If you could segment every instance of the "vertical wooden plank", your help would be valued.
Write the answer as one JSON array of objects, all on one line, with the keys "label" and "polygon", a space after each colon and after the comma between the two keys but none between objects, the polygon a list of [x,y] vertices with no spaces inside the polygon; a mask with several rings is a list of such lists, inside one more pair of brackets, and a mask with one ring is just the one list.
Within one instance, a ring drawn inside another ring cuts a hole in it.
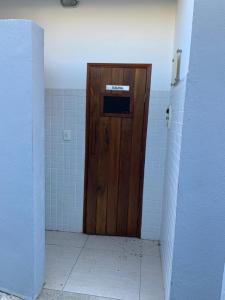
[{"label": "vertical wooden plank", "polygon": [[[97,178],[96,173],[98,162],[98,151],[97,146],[99,142],[94,139],[98,136],[96,132],[98,128],[98,117],[99,100],[96,94],[95,89],[100,89],[101,75],[101,70],[98,68],[88,67],[88,77],[87,100],[87,105],[86,140],[86,177],[85,206],[85,232],[89,234],[96,234],[96,220],[97,198],[96,188],[97,184]],[[93,147],[96,149],[93,152]]]},{"label": "vertical wooden plank", "polygon": [[140,157],[141,163],[140,178],[139,199],[139,211],[137,229],[137,237],[141,237],[142,214],[143,204],[143,199],[144,179],[145,160],[146,148],[147,132],[148,126],[148,122],[149,106],[150,96],[151,78],[152,66],[150,65],[146,67],[146,77],[145,96],[144,113],[143,117],[142,138],[141,159]]},{"label": "vertical wooden plank", "polygon": [[132,131],[132,119],[123,119],[121,123],[121,138],[120,155],[119,178],[118,204],[117,230],[117,235],[127,236],[128,218],[129,196],[130,182],[129,177],[130,179],[131,156]]},{"label": "vertical wooden plank", "polygon": [[108,181],[108,162],[109,144],[107,140],[108,130],[109,124],[109,120],[106,116],[105,118],[101,118],[99,132],[99,144],[98,153],[99,155],[97,171],[97,201],[96,224],[96,233],[101,235],[106,234],[107,215]]},{"label": "vertical wooden plank", "polygon": [[112,235],[117,235],[117,228],[116,224],[117,216],[118,196],[119,180],[119,173],[120,151],[120,140],[121,122],[121,118],[112,118],[111,116],[109,123],[109,144],[108,167],[108,172],[107,170],[108,178],[108,184],[107,219],[107,234]]},{"label": "vertical wooden plank", "polygon": [[141,165],[142,163],[141,159],[142,149],[142,138],[143,120],[145,100],[146,86],[146,69],[136,69],[135,75],[134,88],[134,104],[133,125],[132,148],[130,178],[130,190],[129,197],[128,220],[128,228],[127,232],[129,236],[137,236],[138,228],[138,224],[140,212],[140,201],[141,201],[139,192],[140,188]]},{"label": "vertical wooden plank", "polygon": [[[118,207],[117,230],[117,235],[127,236],[128,218],[129,196],[130,182],[129,177],[130,179],[131,156],[132,136],[132,122],[133,122],[132,118],[126,119],[128,118],[122,118],[121,123],[121,135],[120,158],[119,180],[118,203]],[[122,79],[123,85],[130,86],[131,106],[131,110],[133,110],[133,92],[135,69],[133,68],[124,68],[123,71],[123,81]]]},{"label": "vertical wooden plank", "polygon": [[111,68],[101,68],[101,77],[100,88],[97,90],[95,92],[98,98],[99,106],[98,110],[98,114],[99,129],[97,133],[98,137],[98,155],[97,160],[98,158],[97,177],[97,184],[96,188],[97,192],[97,199],[96,222],[96,234],[104,235],[107,234],[107,216],[108,194],[109,194],[108,189],[109,185],[108,181],[109,179],[109,175],[111,172],[108,167],[109,154],[110,148],[110,118],[101,116],[101,103],[102,103],[101,99],[105,90],[106,84],[111,81],[112,76],[112,72]]},{"label": "vertical wooden plank", "polygon": [[[120,145],[121,117],[110,117],[110,148],[108,159],[109,163],[108,168],[108,191],[107,214],[107,234],[114,235],[118,235],[117,230],[118,201],[119,176],[120,176],[119,172],[120,152]],[[112,71],[111,75],[110,82],[108,80],[108,83],[116,85],[123,82],[123,78],[124,68],[115,67],[111,69]]]},{"label": "vertical wooden plank", "polygon": [[[87,131],[86,144],[87,142],[86,151],[87,154],[86,159],[87,168],[86,172],[87,174],[86,185],[85,214],[85,232],[91,234],[97,234],[97,230],[100,226],[98,220],[98,226],[96,221],[103,217],[104,207],[102,211],[100,211],[99,196],[103,191],[99,188],[99,181],[101,182],[102,178],[101,173],[99,176],[99,160],[101,160],[101,142],[100,138],[102,135],[100,132],[101,128],[100,107],[101,105],[100,96],[103,91],[104,93],[104,76],[111,76],[111,70],[109,69],[105,70],[104,66],[90,66],[89,68],[88,93],[87,98],[88,102],[87,119]],[[97,177],[100,176],[100,179]],[[102,232],[102,228],[100,231]]]}]

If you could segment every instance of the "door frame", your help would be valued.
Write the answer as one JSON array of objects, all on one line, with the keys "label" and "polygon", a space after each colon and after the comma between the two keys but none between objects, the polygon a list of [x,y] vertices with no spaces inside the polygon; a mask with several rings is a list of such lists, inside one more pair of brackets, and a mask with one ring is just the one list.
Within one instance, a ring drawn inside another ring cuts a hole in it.
[{"label": "door frame", "polygon": [[142,141],[141,166],[139,192],[139,196],[140,202],[138,218],[138,228],[137,237],[141,238],[142,217],[143,201],[144,177],[145,160],[146,148],[148,120],[149,109],[150,95],[151,80],[152,68],[152,64],[142,64],[114,63],[116,64],[110,63],[87,63],[87,73],[86,96],[86,118],[85,127],[86,125],[85,132],[85,163],[84,186],[84,195],[83,218],[83,232],[86,233],[86,224],[87,192],[88,179],[89,151],[89,143],[90,143],[89,139],[90,117],[89,112],[90,114],[90,101],[91,97],[89,89],[90,77],[90,67],[106,67],[113,68],[111,67],[120,68],[142,68],[146,69],[147,73],[145,93],[145,100],[142,131]]}]

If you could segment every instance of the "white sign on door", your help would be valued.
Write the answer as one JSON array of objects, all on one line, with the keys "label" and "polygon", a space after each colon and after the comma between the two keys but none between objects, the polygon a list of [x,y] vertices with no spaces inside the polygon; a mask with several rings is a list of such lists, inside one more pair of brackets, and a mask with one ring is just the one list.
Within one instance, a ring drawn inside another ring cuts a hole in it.
[{"label": "white sign on door", "polygon": [[109,91],[130,91],[130,86],[116,85],[106,85],[106,90]]}]

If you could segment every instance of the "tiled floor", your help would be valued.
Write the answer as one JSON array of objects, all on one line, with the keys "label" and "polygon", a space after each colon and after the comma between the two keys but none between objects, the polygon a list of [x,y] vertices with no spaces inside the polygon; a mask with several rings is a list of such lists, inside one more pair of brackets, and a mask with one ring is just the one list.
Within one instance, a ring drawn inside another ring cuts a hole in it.
[{"label": "tiled floor", "polygon": [[[130,238],[112,237],[90,236],[82,234],[55,232],[48,231],[46,234],[46,278],[45,289],[40,299],[77,299],[92,300],[96,299],[142,300],[164,300],[163,294],[161,264],[159,252],[159,248],[156,242],[141,240]],[[87,295],[74,297],[71,293],[75,293]],[[106,297],[104,298],[93,297],[93,296]]]},{"label": "tiled floor", "polygon": [[[85,295],[75,293],[71,293],[67,292],[54,290],[44,289],[42,292],[41,296],[37,299],[40,300],[112,300],[111,298],[99,297],[95,296]],[[17,297],[0,292],[0,300],[22,300],[22,299]]]}]

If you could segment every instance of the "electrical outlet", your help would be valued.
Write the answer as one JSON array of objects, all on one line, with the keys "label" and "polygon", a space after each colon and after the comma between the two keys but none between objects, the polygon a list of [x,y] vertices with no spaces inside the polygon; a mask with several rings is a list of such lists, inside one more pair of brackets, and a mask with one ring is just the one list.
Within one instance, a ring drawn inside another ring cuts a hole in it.
[{"label": "electrical outlet", "polygon": [[71,141],[72,138],[71,134],[71,130],[64,130],[63,133],[63,137],[64,141]]}]

